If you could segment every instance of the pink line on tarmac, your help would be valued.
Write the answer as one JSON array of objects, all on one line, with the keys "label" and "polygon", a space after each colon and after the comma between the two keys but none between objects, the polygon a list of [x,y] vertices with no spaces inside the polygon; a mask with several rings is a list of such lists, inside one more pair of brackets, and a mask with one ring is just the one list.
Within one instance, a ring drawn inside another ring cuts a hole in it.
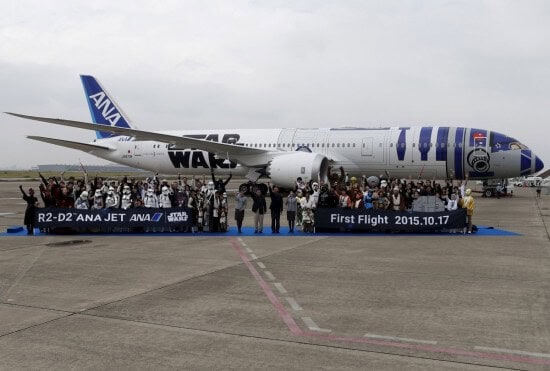
[{"label": "pink line on tarmac", "polygon": [[517,362],[533,364],[550,365],[550,360],[543,359],[532,357],[525,357],[506,354],[481,352],[452,348],[447,348],[435,346],[414,344],[415,343],[385,341],[365,338],[359,338],[324,334],[309,332],[304,332],[303,335],[309,337],[326,340],[340,341],[352,343],[362,343],[366,344],[398,348],[415,350],[428,352],[470,357]]},{"label": "pink line on tarmac", "polygon": [[498,360],[521,363],[535,364],[540,365],[550,365],[550,360],[533,357],[523,356],[519,356],[508,354],[482,352],[459,349],[417,344],[413,343],[388,341],[365,338],[350,337],[302,331],[297,324],[294,319],[278,299],[269,286],[263,279],[250,261],[245,253],[234,239],[230,239],[231,243],[238,254],[275,308],[278,314],[294,336],[295,335],[324,340],[337,341],[352,343],[359,343],[380,346],[406,349],[459,356],[464,356],[476,358]]},{"label": "pink line on tarmac", "polygon": [[235,250],[259,284],[262,289],[275,308],[278,314],[289,329],[292,334],[297,335],[303,335],[303,331],[299,327],[291,315],[282,304],[277,297],[273,292],[270,287],[263,279],[259,273],[255,268],[237,242],[233,239],[230,240]]}]

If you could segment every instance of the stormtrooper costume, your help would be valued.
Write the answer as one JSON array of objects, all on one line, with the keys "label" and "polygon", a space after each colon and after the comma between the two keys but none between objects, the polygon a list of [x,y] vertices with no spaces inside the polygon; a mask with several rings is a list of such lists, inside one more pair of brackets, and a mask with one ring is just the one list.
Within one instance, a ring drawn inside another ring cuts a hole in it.
[{"label": "stormtrooper costume", "polygon": [[115,194],[114,189],[113,187],[110,187],[107,193],[107,196],[105,200],[105,208],[114,208],[118,207],[118,204],[119,198],[117,194]]},{"label": "stormtrooper costume", "polygon": [[[457,195],[454,193],[453,193],[447,203],[446,208],[447,211],[453,211],[458,209],[458,203]],[[448,230],[450,231],[449,232],[454,234],[455,233],[459,232],[461,230],[452,228]]]},{"label": "stormtrooper costume", "polygon": [[167,186],[163,186],[162,188],[162,192],[159,198],[159,206],[162,208],[171,208],[172,206],[172,202],[170,196],[170,192]]},{"label": "stormtrooper costume", "polygon": [[84,190],[76,200],[75,203],[75,208],[81,210],[87,210],[89,207],[88,196],[88,192]]},{"label": "stormtrooper costume", "polygon": [[446,209],[449,211],[453,211],[458,209],[458,204],[457,195],[453,193],[451,196],[451,199],[449,199],[447,205],[446,204]]},{"label": "stormtrooper costume", "polygon": [[126,210],[132,207],[133,202],[130,187],[126,184],[123,188],[121,200],[120,208]]},{"label": "stormtrooper costume", "polygon": [[102,193],[100,189],[97,189],[95,192],[93,199],[93,202],[92,209],[103,209],[104,207],[104,202]]},{"label": "stormtrooper costume", "polygon": [[158,208],[159,206],[159,201],[152,188],[148,188],[148,189],[143,200],[144,202],[144,206],[147,208]]}]

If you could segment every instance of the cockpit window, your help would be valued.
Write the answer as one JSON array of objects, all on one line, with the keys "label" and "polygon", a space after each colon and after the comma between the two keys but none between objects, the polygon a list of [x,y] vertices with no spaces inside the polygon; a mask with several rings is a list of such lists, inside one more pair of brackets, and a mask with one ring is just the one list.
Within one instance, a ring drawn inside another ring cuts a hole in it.
[{"label": "cockpit window", "polygon": [[524,145],[516,139],[496,132],[491,132],[490,144],[492,152],[504,151],[511,150],[521,150],[528,149],[528,147]]},{"label": "cockpit window", "polygon": [[528,149],[528,147],[524,145],[519,142],[509,142],[509,149],[514,150],[524,149]]}]

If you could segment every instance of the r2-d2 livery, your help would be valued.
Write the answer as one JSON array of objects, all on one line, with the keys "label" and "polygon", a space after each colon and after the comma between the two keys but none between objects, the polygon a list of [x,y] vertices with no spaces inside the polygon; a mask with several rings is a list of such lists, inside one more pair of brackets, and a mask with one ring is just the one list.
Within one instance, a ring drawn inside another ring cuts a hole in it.
[{"label": "r2-d2 livery", "polygon": [[18,117],[54,124],[96,131],[97,140],[85,143],[29,135],[30,139],[84,151],[101,158],[129,166],[166,174],[179,174],[200,175],[212,169],[219,175],[241,175],[254,182],[263,177],[270,178],[272,183],[285,188],[293,188],[298,176],[306,183],[328,181],[328,168],[344,167],[350,176],[389,174],[393,177],[406,178],[471,179],[506,178],[529,175],[541,170],[545,165],[530,149],[519,141],[504,134],[483,129],[441,126],[367,128],[352,127],[310,129],[270,129],[190,130],[157,132],[136,129],[113,99],[93,76],[81,76],[93,123],[8,113]]}]

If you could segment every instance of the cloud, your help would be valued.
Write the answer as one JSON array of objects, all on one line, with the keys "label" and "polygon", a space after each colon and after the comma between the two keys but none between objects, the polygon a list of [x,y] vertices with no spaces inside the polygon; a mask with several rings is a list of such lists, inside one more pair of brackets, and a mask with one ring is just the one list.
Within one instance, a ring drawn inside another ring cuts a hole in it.
[{"label": "cloud", "polygon": [[[78,77],[80,73],[92,74],[98,77],[138,125],[142,129],[317,127],[359,125],[363,126],[441,124],[476,127],[500,131],[521,140],[549,162],[550,152],[541,131],[548,121],[546,96],[550,86],[549,6],[543,1],[520,2],[510,1],[345,1],[239,1],[235,2],[165,1],[70,2],[49,0],[42,2],[22,1],[5,9],[0,18],[0,106],[6,111],[90,120]],[[46,135],[76,140],[92,139],[90,133],[26,122],[3,116],[1,122],[10,135],[0,143],[13,156],[0,159],[0,168],[13,165],[29,166],[42,162],[72,161],[84,154],[24,140],[26,134]],[[100,161],[87,157],[91,164]]]}]

